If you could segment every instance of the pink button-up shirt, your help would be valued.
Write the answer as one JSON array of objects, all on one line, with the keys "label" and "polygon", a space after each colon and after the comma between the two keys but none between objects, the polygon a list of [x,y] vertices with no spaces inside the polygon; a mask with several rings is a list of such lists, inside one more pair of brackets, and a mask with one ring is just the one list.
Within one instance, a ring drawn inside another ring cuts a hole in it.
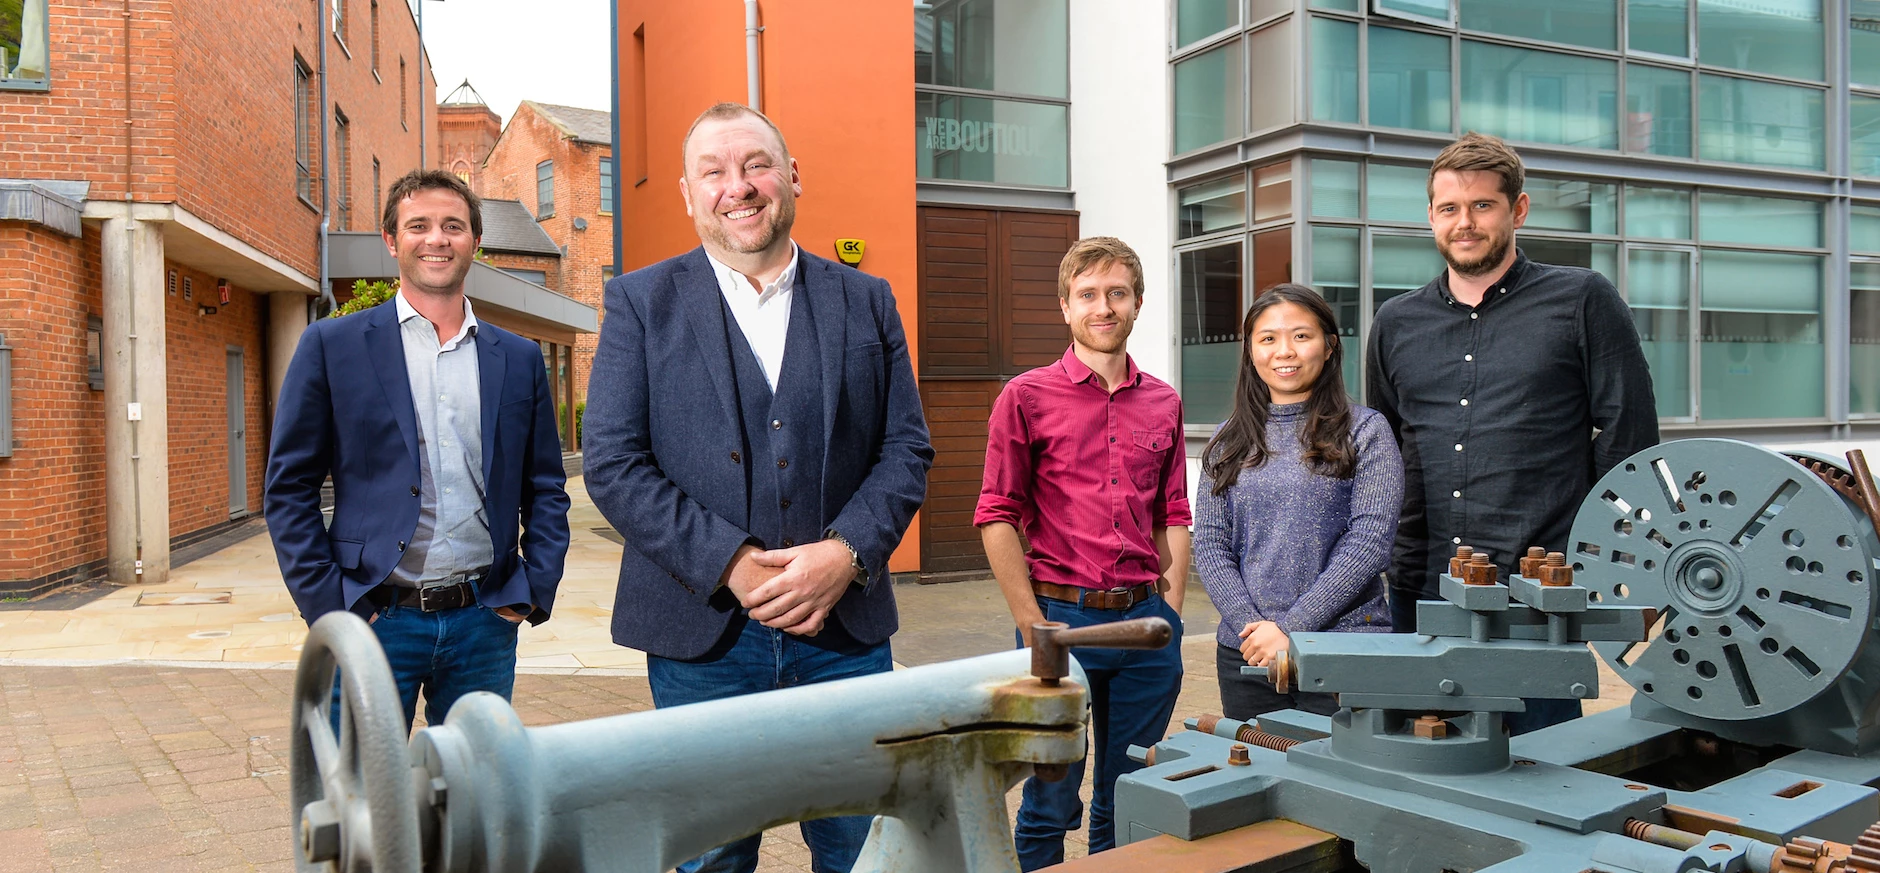
[{"label": "pink button-up shirt", "polygon": [[1182,408],[1178,393],[1166,383],[1139,371],[1131,358],[1124,381],[1113,394],[1105,391],[1096,375],[1075,356],[1073,347],[1057,362],[1028,372],[1007,383],[994,405],[990,419],[984,479],[974,519],[976,526],[1005,521],[1022,530],[1030,542],[1029,569],[1034,580],[1103,590],[1154,582],[1162,573],[1153,536],[1157,529],[1191,525],[1181,433]]}]

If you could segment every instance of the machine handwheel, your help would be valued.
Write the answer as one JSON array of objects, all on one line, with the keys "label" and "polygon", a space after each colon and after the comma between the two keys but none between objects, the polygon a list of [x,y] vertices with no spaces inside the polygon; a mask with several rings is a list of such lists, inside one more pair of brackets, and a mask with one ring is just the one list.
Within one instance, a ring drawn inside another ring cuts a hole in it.
[{"label": "machine handwheel", "polygon": [[[298,666],[291,719],[292,743],[290,754],[291,810],[298,871],[372,871],[376,873],[419,873],[422,857],[421,832],[401,701],[384,652],[366,621],[349,612],[337,611],[316,620],[307,637]],[[330,716],[336,668],[341,687],[337,736]]]}]

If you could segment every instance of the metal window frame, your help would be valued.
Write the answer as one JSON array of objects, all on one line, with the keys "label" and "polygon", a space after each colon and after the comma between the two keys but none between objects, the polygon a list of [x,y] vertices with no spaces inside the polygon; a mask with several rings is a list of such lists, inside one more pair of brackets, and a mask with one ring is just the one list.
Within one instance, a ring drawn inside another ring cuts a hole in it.
[{"label": "metal window frame", "polygon": [[[538,221],[555,216],[554,183],[554,161],[551,159],[536,163],[536,187],[537,209],[536,220]],[[548,195],[545,204],[542,195],[544,181],[547,183]]]},{"label": "metal window frame", "polygon": [[[48,54],[46,77],[34,79],[0,77],[0,91],[28,91],[45,92],[51,90],[51,74],[50,70],[52,63],[51,50],[52,46],[51,33],[51,0],[45,0],[46,7],[42,22]],[[22,43],[25,35],[22,31]]]},{"label": "metal window frame", "polygon": [[[105,389],[103,334],[101,317],[93,315],[87,317],[87,380],[90,390],[101,391]],[[95,356],[91,353],[93,349],[97,350]]]}]

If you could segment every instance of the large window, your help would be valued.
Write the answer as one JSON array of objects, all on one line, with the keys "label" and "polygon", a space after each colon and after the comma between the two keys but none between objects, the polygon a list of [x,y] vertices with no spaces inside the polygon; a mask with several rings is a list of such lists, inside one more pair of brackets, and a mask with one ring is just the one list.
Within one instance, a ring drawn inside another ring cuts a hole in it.
[{"label": "large window", "polygon": [[1617,65],[1612,61],[1463,40],[1461,58],[1461,126],[1514,140],[1600,149],[1617,149]]},{"label": "large window", "polygon": [[1240,343],[1241,298],[1243,285],[1241,243],[1236,240],[1228,244],[1181,253],[1178,258],[1178,280],[1181,297],[1182,394],[1186,421],[1191,424],[1213,424],[1224,420],[1231,407]]},{"label": "large window", "polygon": [[296,190],[299,197],[312,204],[314,196],[312,164],[314,149],[315,126],[314,119],[320,116],[310,84],[312,71],[296,57],[293,68],[293,90],[295,141]]},{"label": "large window", "polygon": [[1690,157],[1692,148],[1691,99],[1691,72],[1637,64],[1628,64],[1626,68],[1626,151],[1685,158]]},{"label": "large window", "polygon": [[1245,101],[1242,88],[1243,56],[1241,43],[1236,40],[1177,62],[1174,66],[1174,109],[1173,152],[1178,154],[1206,146],[1239,138],[1243,134]]},{"label": "large window", "polygon": [[915,6],[916,156],[919,179],[1068,188],[1068,0],[939,0]]},{"label": "large window", "polygon": [[1867,416],[1880,415],[1880,260],[1858,260],[1850,265],[1849,414]]},{"label": "large window", "polygon": [[334,123],[334,196],[335,228],[341,231],[352,230],[352,195],[350,125],[344,113],[335,108]]},{"label": "large window", "polygon": [[555,211],[553,161],[541,161],[536,166],[536,178],[537,220],[545,219],[553,216]]},{"label": "large window", "polygon": [[1615,0],[1460,0],[1460,26],[1465,29],[1608,50],[1615,48],[1617,41],[1617,10]]},{"label": "large window", "polygon": [[601,156],[598,163],[599,171],[599,199],[598,212],[602,214],[611,214],[614,209],[614,181],[613,160],[611,156]]},{"label": "large window", "polygon": [[1211,427],[1225,418],[1230,408],[1242,350],[1241,324],[1251,295],[1275,284],[1297,280],[1293,257],[1293,162],[1288,160],[1178,189],[1177,238],[1176,262],[1181,331],[1181,386],[1187,424],[1200,428]]},{"label": "large window", "polygon": [[1311,91],[1309,117],[1315,121],[1349,123],[1359,123],[1359,66],[1351,61],[1359,56],[1359,25],[1351,22],[1315,16],[1309,24]]},{"label": "large window", "polygon": [[1239,0],[1176,0],[1176,19],[1174,47],[1181,48],[1224,31],[1239,24]]},{"label": "large window", "polygon": [[1186,239],[1238,227],[1245,223],[1246,207],[1246,185],[1242,174],[1185,188],[1178,190],[1177,239]]},{"label": "large window", "polygon": [[1822,81],[1825,50],[1821,0],[1697,0],[1699,59],[1704,64],[1775,76]]},{"label": "large window", "polygon": [[0,3],[0,89],[20,89],[43,90],[49,86],[49,40],[50,36],[47,0],[13,0]]},{"label": "large window", "polygon": [[1450,66],[1448,37],[1374,25],[1369,31],[1369,59],[1368,90],[1370,125],[1447,132],[1452,128],[1450,113]]},{"label": "large window", "polygon": [[1699,76],[1700,84],[1698,134],[1700,155],[1703,159],[1822,170],[1825,141],[1824,92],[1820,89],[1780,84],[1705,73]]}]

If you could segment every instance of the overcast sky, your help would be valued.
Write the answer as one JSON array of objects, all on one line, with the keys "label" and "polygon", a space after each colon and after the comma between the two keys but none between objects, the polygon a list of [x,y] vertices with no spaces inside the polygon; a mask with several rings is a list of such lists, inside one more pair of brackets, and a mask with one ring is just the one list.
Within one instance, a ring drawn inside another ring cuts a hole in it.
[{"label": "overcast sky", "polygon": [[608,0],[424,0],[424,37],[432,60],[440,101],[466,78],[506,124],[521,99],[606,111],[610,109],[611,85]]}]

